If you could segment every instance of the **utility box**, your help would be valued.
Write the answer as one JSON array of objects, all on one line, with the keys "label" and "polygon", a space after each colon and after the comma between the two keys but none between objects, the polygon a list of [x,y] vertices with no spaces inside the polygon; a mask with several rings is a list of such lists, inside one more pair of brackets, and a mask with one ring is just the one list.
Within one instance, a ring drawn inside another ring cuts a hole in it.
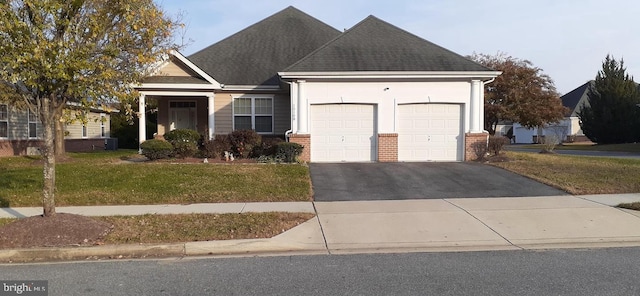
[{"label": "utility box", "polygon": [[114,151],[118,149],[118,139],[116,138],[109,138],[105,139],[105,150],[112,150]]}]

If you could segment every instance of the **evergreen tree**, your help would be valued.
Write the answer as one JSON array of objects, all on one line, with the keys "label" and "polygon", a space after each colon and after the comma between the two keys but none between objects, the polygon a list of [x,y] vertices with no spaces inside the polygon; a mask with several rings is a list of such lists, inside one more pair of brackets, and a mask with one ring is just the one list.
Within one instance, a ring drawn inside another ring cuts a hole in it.
[{"label": "evergreen tree", "polygon": [[602,69],[598,73],[594,82],[590,86],[588,92],[588,103],[581,107],[578,113],[581,127],[585,135],[592,141],[599,144],[631,143],[640,141],[640,97],[638,86],[626,72],[623,60],[617,61],[612,57],[608,55],[602,64]]}]

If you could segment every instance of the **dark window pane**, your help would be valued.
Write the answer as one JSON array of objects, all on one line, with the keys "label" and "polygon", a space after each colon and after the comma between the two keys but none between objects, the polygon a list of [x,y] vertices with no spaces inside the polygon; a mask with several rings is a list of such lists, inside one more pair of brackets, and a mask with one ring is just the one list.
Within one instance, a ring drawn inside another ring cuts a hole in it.
[{"label": "dark window pane", "polygon": [[235,116],[234,126],[234,130],[239,130],[252,129],[251,118],[251,116]]},{"label": "dark window pane", "polygon": [[4,104],[0,104],[0,120],[5,121],[7,120],[8,116],[8,105]]},{"label": "dark window pane", "polygon": [[29,123],[29,137],[32,138],[36,138],[37,136],[37,130],[36,123]]},{"label": "dark window pane", "polygon": [[0,122],[0,137],[4,138],[8,137],[7,129],[8,123],[6,122]]},{"label": "dark window pane", "polygon": [[255,119],[255,128],[256,132],[270,133],[273,132],[272,123],[272,117],[270,116],[256,116]]}]

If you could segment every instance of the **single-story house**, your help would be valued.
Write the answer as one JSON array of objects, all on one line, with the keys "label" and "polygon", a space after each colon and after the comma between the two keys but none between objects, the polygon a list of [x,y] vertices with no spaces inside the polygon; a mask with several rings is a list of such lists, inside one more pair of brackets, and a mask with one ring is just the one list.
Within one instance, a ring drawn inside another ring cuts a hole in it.
[{"label": "single-story house", "polygon": [[[476,142],[486,142],[487,134],[483,129],[484,85],[501,73],[488,68],[372,16],[368,17],[343,33],[291,6],[273,15],[187,57],[175,51],[156,74],[137,86],[139,93],[140,121],[144,123],[145,101],[151,99],[158,101],[158,135],[179,128],[194,129],[210,137],[240,129],[253,129],[263,135],[287,136],[290,141],[302,144],[305,148],[301,159],[312,162],[411,161],[462,161],[474,158],[471,146]],[[140,142],[144,141],[145,129],[142,123],[140,130]]]},{"label": "single-story house", "polygon": [[566,142],[582,142],[590,140],[584,134],[581,128],[578,113],[583,106],[588,103],[588,89],[595,81],[589,81],[562,96],[561,95],[562,104],[567,108],[567,112],[562,120],[556,123],[550,124],[543,127],[539,130],[538,128],[526,128],[517,123],[513,123],[513,131],[516,143],[533,143],[542,142],[542,139],[538,140],[538,137],[545,137],[551,135]]},{"label": "single-story house", "polygon": [[[35,155],[40,153],[40,148],[42,144],[43,130],[41,122],[36,114],[27,109],[17,108],[9,104],[4,103],[0,103],[0,156]],[[110,113],[99,109],[91,109],[87,117],[86,125],[79,121],[65,125],[65,150],[71,152],[76,152],[98,150],[104,150],[108,144],[117,148],[117,142],[111,143],[115,140],[110,138]]]}]

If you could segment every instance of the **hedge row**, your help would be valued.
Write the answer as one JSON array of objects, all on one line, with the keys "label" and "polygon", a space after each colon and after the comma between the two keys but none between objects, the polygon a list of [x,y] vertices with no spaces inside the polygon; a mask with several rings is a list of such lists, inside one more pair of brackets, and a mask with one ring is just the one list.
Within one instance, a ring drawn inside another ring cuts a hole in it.
[{"label": "hedge row", "polygon": [[194,157],[209,158],[224,157],[226,152],[231,154],[236,158],[256,158],[261,161],[266,162],[295,162],[297,157],[302,153],[303,147],[296,143],[284,142],[281,138],[271,137],[262,137],[253,130],[237,130],[225,135],[216,135],[214,139],[204,140],[202,136],[195,131],[184,129],[177,129],[164,134],[165,140],[149,140],[142,143],[141,147],[143,155],[152,160],[174,157]]}]

